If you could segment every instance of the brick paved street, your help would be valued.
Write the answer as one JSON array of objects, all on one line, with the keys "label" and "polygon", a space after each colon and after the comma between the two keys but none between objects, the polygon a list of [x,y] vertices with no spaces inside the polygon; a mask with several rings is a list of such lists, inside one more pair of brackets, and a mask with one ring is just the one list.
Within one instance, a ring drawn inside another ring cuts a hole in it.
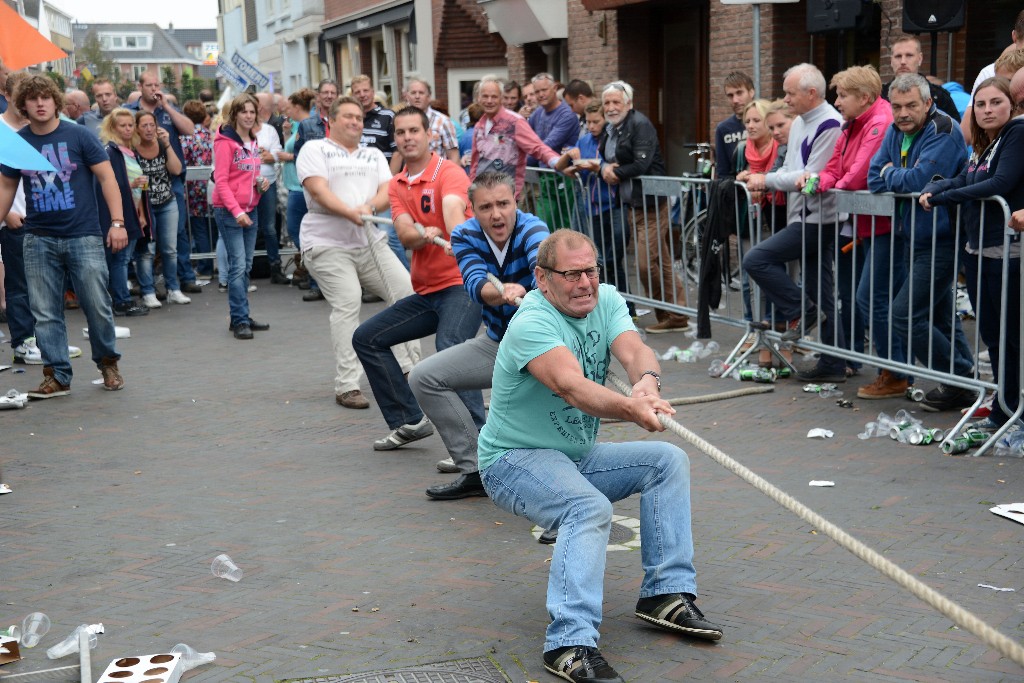
[{"label": "brick paved street", "polygon": [[[0,465],[15,493],[0,497],[0,627],[38,610],[49,614],[54,628],[23,662],[0,668],[2,675],[51,666],[43,651],[81,623],[103,622],[107,629],[93,655],[95,675],[116,657],[161,652],[182,641],[217,654],[217,662],[185,675],[189,681],[272,681],[330,676],[489,656],[511,681],[555,681],[541,666],[548,548],[534,542],[529,523],[500,511],[484,497],[454,502],[429,502],[422,489],[445,479],[433,466],[446,455],[437,436],[398,451],[375,453],[370,444],[387,430],[377,410],[351,411],[335,406],[326,303],[301,303],[299,290],[260,282],[251,298],[253,316],[273,326],[250,343],[233,340],[227,330],[227,296],[209,287],[187,307],[166,307],[129,321],[133,337],[119,342],[126,390],[111,394],[96,387],[80,311],[69,312],[72,343],[82,346],[71,396],[0,413]],[[689,641],[646,627],[632,615],[641,579],[639,552],[609,553],[601,647],[613,665],[630,681],[692,680],[869,681],[1011,681],[1024,679],[1024,669],[1001,656],[674,435],[652,436],[631,425],[611,424],[602,431],[607,440],[669,438],[685,446],[692,460],[694,524],[702,610],[727,629],[719,644]],[[1024,459],[944,457],[937,447],[907,447],[887,439],[857,440],[856,435],[877,412],[911,405],[901,400],[859,401],[854,382],[844,388],[856,411],[803,392],[789,379],[770,394],[680,408],[678,421],[1018,641],[1024,636],[1024,527],[989,513],[992,504],[1024,501]],[[694,396],[741,386],[707,377],[702,363],[667,367],[665,396]],[[246,573],[238,584],[211,576],[209,562],[227,552]],[[0,373],[0,390],[34,388],[42,372],[31,366],[25,374]],[[659,349],[689,343],[680,334],[649,338]],[[826,441],[806,439],[809,427],[831,428],[836,437]],[[926,426],[951,427],[953,415],[924,416]],[[638,498],[617,504],[617,514],[638,516]],[[809,488],[811,479],[835,480],[836,488]],[[738,332],[715,328],[724,347]],[[1017,592],[978,588],[982,582]]]}]

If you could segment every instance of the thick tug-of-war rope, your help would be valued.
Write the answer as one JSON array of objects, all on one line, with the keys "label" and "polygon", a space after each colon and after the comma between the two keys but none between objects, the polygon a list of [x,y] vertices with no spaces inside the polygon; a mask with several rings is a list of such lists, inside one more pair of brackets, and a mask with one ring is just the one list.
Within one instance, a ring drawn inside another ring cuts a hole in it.
[{"label": "thick tug-of-war rope", "polygon": [[[667,429],[704,452],[714,460],[808,523],[819,529],[837,543],[950,619],[959,626],[971,632],[986,644],[1018,664],[1024,667],[1024,646],[1003,634],[963,607],[942,595],[843,530],[733,459],[716,447],[684,427],[667,415],[658,414],[659,420]],[[617,389],[628,396],[632,388],[611,372],[608,377]]]}]

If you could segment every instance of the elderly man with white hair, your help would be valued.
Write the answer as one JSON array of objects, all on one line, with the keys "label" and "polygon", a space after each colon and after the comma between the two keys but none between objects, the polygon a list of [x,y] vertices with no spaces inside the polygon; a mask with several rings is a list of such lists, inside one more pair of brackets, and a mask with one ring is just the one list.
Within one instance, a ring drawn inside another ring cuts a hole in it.
[{"label": "elderly man with white hair", "polygon": [[[665,175],[666,171],[655,128],[648,118],[633,108],[634,89],[625,81],[613,81],[601,92],[605,116],[610,125],[599,146],[601,161],[601,178],[614,188],[622,204],[630,208],[640,281],[651,298],[682,306],[686,305],[686,293],[682,282],[674,272],[669,241],[670,229],[668,201],[645,202],[639,176]],[[657,323],[644,328],[651,334],[685,330],[689,324],[688,316],[655,308]]]},{"label": "elderly man with white hair", "polygon": [[[842,116],[825,101],[826,83],[823,74],[812,64],[799,64],[787,70],[784,76],[784,99],[797,116],[791,127],[788,149],[782,168],[764,175],[754,173],[747,181],[748,189],[755,191],[772,190],[788,192],[788,224],[772,236],[752,248],[743,259],[743,267],[763,291],[785,323],[782,340],[795,341],[815,327],[821,320],[821,337],[824,342],[840,348],[844,347],[843,325],[838,325],[833,288],[833,247],[837,229],[837,208],[835,196],[829,194],[810,196],[800,192],[807,174],[821,173],[829,161],[841,131]],[[836,356],[822,353],[815,367],[800,371],[797,377],[802,381],[844,382],[846,378],[845,360]],[[787,262],[798,261],[803,257],[803,289],[794,282],[787,270]]]}]

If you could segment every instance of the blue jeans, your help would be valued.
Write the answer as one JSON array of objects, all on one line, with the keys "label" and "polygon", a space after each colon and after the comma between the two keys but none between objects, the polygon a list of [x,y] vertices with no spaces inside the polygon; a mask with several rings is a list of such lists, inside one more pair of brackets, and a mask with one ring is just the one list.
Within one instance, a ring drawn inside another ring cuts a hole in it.
[{"label": "blue jeans", "polygon": [[[423,338],[435,333],[436,350],[440,351],[473,338],[481,326],[482,310],[480,305],[472,302],[461,284],[425,295],[414,294],[402,299],[361,324],[353,335],[353,346],[362,364],[376,401],[389,427],[394,429],[400,426],[419,422],[423,415],[391,347],[397,344]],[[483,394],[478,390],[457,392],[468,408],[478,429],[484,425]]]},{"label": "blue jeans", "polygon": [[2,254],[5,271],[4,282],[8,326],[10,331],[12,348],[21,345],[28,338],[34,336],[34,321],[29,304],[23,249],[25,229],[12,230],[5,227],[0,229],[0,250]]},{"label": "blue jeans", "polygon": [[151,207],[154,223],[152,227],[153,239],[135,253],[136,271],[142,295],[155,293],[155,283],[153,273],[153,261],[156,249],[159,248],[162,260],[162,267],[167,291],[180,289],[177,273],[177,233],[178,211],[177,203],[173,199],[161,205]]},{"label": "blue jeans", "polygon": [[53,369],[55,379],[65,385],[71,384],[72,372],[68,351],[68,338],[64,315],[64,279],[70,277],[88,324],[92,358],[98,367],[103,359],[121,359],[115,347],[115,331],[110,297],[107,291],[108,274],[103,238],[97,235],[71,238],[42,237],[29,233],[24,236],[24,260],[29,300],[35,323],[35,335],[44,365]]},{"label": "blue jeans", "polygon": [[[993,374],[998,380],[1002,371],[1005,375],[1001,394],[1010,413],[1004,411],[999,400],[994,401],[990,418],[998,424],[1004,424],[1020,402],[1020,382],[1021,350],[1019,332],[1021,309],[1020,286],[1020,259],[1010,259],[1008,278],[1003,282],[1002,259],[981,258],[979,287],[979,258],[975,255],[967,255],[964,261],[968,292],[976,314],[978,330],[990,353]],[[1003,298],[1006,298],[1007,314],[1005,325],[1005,367],[1000,370],[1000,310]]]},{"label": "blue jeans", "polygon": [[[209,215],[191,215],[190,219],[191,233],[195,251],[199,253],[210,253],[216,243],[216,225]],[[213,274],[213,259],[202,259],[196,263],[194,273],[208,277]]]},{"label": "blue jeans", "polygon": [[252,265],[258,228],[258,215],[255,209],[247,214],[254,224],[247,228],[240,227],[231,212],[221,207],[215,207],[214,216],[217,223],[220,237],[218,246],[223,245],[227,259],[227,274],[228,296],[231,326],[250,322],[248,295],[249,273]]},{"label": "blue jeans", "polygon": [[[858,282],[856,303],[858,312],[862,320],[868,321],[875,355],[903,363],[907,360],[905,334],[901,336],[890,322],[890,304],[907,281],[908,257],[906,239],[903,235],[890,232],[864,240],[865,250],[865,263]],[[905,374],[893,372],[893,376],[901,379],[906,378]]]},{"label": "blue jeans", "polygon": [[259,219],[258,223],[264,237],[265,249],[268,260],[271,265],[280,264],[279,245],[279,237],[276,229],[277,201],[277,182],[272,182],[265,193],[263,193],[256,208]]},{"label": "blue jeans", "polygon": [[[742,262],[743,267],[760,287],[782,320],[790,321],[802,317],[807,309],[813,309],[816,297],[818,312],[824,316],[821,323],[820,338],[822,342],[840,348],[846,347],[843,328],[836,324],[837,318],[833,290],[833,249],[836,233],[835,224],[804,224],[796,222],[786,226],[748,251]],[[845,370],[845,360],[837,356],[821,354],[818,364],[820,368],[831,370]],[[788,274],[786,263],[799,260],[806,259],[802,266],[803,289],[797,285]],[[808,306],[803,306],[805,292]]]},{"label": "blue jeans", "polygon": [[685,452],[664,441],[641,441],[637,442],[596,444],[577,464],[559,451],[547,449],[525,449],[508,451],[480,473],[484,488],[498,507],[528,519],[544,529],[557,528],[559,532],[550,566],[547,593],[547,609],[551,620],[546,633],[544,651],[572,645],[597,646],[602,613],[604,571],[614,503],[640,492],[641,560],[644,573],[639,596],[643,598],[673,593],[697,594],[691,527],[689,460]]},{"label": "blue jeans", "polygon": [[131,300],[130,290],[128,284],[128,265],[134,253],[136,240],[130,238],[127,246],[116,253],[112,252],[109,247],[105,247],[105,252],[109,275],[109,288],[114,304],[128,304]]},{"label": "blue jeans", "polygon": [[893,336],[906,342],[905,356],[911,354],[925,367],[970,378],[974,365],[970,347],[954,308],[953,290],[955,281],[955,266],[956,245],[951,238],[941,238],[934,244],[934,252],[931,244],[912,245],[910,276],[894,296],[892,307]]},{"label": "blue jeans", "polygon": [[178,212],[178,222],[176,249],[177,255],[177,279],[181,282],[189,282],[194,283],[196,279],[196,273],[191,264],[192,242],[188,226],[188,211],[183,182],[179,179],[174,182],[173,188]]}]

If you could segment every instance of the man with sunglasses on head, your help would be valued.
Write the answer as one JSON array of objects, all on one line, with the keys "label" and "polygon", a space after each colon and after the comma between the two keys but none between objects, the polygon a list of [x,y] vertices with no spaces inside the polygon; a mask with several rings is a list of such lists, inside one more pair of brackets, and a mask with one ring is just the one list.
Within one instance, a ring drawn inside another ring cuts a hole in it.
[{"label": "man with sunglasses on head", "polygon": [[[665,430],[659,416],[676,413],[662,397],[657,355],[645,345],[631,320],[624,300],[613,286],[599,283],[596,247],[587,235],[559,229],[541,244],[534,273],[538,289],[528,292],[503,337],[495,362],[489,415],[477,445],[482,485],[495,504],[546,529],[560,529],[549,572],[547,607],[551,620],[546,633],[543,659],[546,670],[569,681],[623,681],[597,649],[602,614],[604,569],[614,502],[640,492],[640,530],[644,577],[634,615],[667,631],[709,640],[720,640],[723,628],[707,621],[694,603],[697,591],[690,518],[690,476],[687,455],[676,446],[659,440],[624,443],[595,443],[601,418],[628,420],[652,432]],[[633,388],[630,397],[603,386],[613,356],[620,362]]]}]

